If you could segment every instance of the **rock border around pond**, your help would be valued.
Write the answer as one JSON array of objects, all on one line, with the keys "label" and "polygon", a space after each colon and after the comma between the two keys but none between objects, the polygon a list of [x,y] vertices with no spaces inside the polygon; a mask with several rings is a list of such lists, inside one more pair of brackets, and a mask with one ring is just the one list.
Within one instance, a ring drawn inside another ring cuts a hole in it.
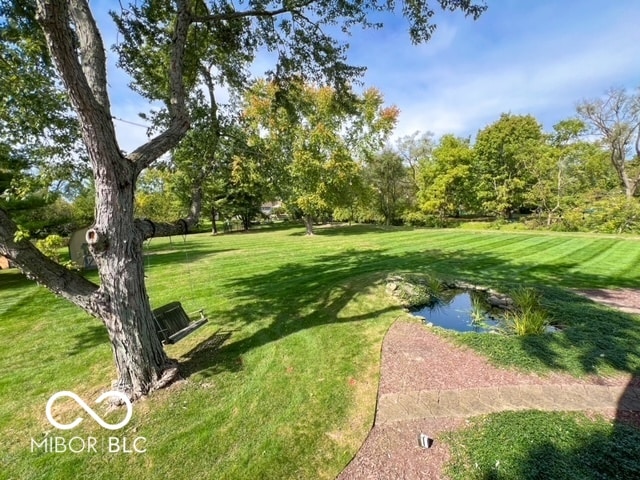
[{"label": "rock border around pond", "polygon": [[[396,274],[388,275],[386,282],[386,291],[393,297],[408,311],[418,308],[437,304],[442,299],[443,291],[476,292],[482,294],[484,302],[492,309],[500,310],[505,313],[499,315],[502,327],[487,327],[487,330],[482,332],[512,334],[520,336],[560,332],[561,328],[550,324],[545,310],[540,306],[535,289],[526,288],[522,291],[514,292],[514,297],[498,291],[492,288],[459,280],[443,279],[427,274]],[[422,315],[412,315],[424,320]],[[430,321],[427,326],[434,326]],[[533,289],[532,294],[526,292]],[[449,330],[449,327],[441,327]],[[478,325],[482,326],[482,321]]]},{"label": "rock border around pond", "polygon": [[482,292],[487,294],[486,302],[491,306],[505,310],[509,310],[513,309],[514,303],[510,297],[489,287],[472,284],[468,282],[455,280],[440,280],[433,276],[412,274],[408,275],[394,274],[388,277],[386,281],[386,291],[395,298],[399,300],[402,306],[406,308],[410,308],[428,304],[433,298],[434,283],[438,284],[439,288],[464,290]]}]

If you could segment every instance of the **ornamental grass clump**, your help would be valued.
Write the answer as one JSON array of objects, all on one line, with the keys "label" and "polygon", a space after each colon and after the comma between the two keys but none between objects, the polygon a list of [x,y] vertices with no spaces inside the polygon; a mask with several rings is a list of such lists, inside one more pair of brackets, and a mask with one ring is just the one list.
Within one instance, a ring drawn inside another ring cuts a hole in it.
[{"label": "ornamental grass clump", "polygon": [[549,323],[547,314],[542,307],[540,301],[540,294],[535,290],[531,288],[521,288],[511,292],[511,297],[514,303],[514,309],[505,314],[505,325],[507,330],[519,336],[536,335],[544,333]]},{"label": "ornamental grass clump", "polygon": [[482,325],[485,323],[486,315],[486,310],[485,306],[481,300],[478,296],[473,296],[471,299],[471,309],[470,316],[473,323],[477,325]]}]

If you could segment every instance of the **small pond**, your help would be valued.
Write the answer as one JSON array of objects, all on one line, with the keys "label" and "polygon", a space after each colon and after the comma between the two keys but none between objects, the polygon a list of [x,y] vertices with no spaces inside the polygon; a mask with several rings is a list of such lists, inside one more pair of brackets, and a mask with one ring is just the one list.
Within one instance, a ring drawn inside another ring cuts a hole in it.
[{"label": "small pond", "polygon": [[428,304],[411,308],[410,310],[413,315],[423,318],[425,323],[460,332],[471,332],[482,333],[496,331],[502,324],[500,320],[500,310],[490,306],[486,301],[486,296],[483,292],[460,290],[448,290]]}]

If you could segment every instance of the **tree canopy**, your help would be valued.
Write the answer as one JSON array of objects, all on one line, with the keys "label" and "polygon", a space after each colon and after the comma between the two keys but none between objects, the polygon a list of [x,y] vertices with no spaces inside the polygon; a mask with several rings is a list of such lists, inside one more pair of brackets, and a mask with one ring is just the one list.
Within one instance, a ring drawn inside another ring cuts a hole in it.
[{"label": "tree canopy", "polygon": [[[105,47],[88,0],[3,0],[2,5],[4,31],[15,30],[16,36],[2,35],[3,54],[11,54],[25,40],[44,39],[24,46],[24,52],[39,51],[43,64],[38,102],[55,101],[59,86],[72,107],[88,160],[95,193],[95,220],[85,240],[99,270],[99,285],[49,260],[24,238],[20,238],[7,210],[0,208],[0,254],[7,256],[29,276],[101,320],[108,331],[118,373],[118,388],[136,398],[171,382],[179,375],[176,365],[166,355],[158,338],[144,280],[141,242],[147,237],[175,232],[183,233],[198,220],[195,216],[172,224],[135,219],[134,202],[137,181],[141,173],[182,141],[190,127],[189,93],[197,86],[204,66],[216,82],[247,84],[241,66],[261,49],[273,52],[277,58],[268,73],[269,80],[284,87],[301,78],[332,86],[337,95],[347,94],[349,85],[364,69],[347,63],[347,45],[339,36],[357,26],[381,27],[370,19],[371,12],[398,10],[396,2],[372,0],[357,2],[327,0],[284,2],[252,0],[239,7],[226,1],[150,0],[132,3],[113,14],[125,40],[118,46],[119,66],[133,76],[132,87],[149,98],[164,102],[163,118],[155,136],[131,152],[122,152],[116,137],[107,83]],[[402,4],[401,13],[408,21],[409,36],[414,43],[429,40],[434,30],[434,4],[477,18],[487,7],[468,0],[440,0],[436,3],[408,0]],[[47,139],[59,139],[52,143],[58,149],[64,130],[56,122],[67,117],[47,118],[46,114],[59,108],[38,111]],[[33,99],[23,93],[35,91],[28,84],[24,91],[13,91],[5,104],[20,110]],[[21,142],[6,138],[1,161],[18,162]],[[1,127],[1,134],[28,132],[28,128],[11,115]],[[16,81],[25,80],[23,74],[39,67],[35,56],[24,55],[27,60]],[[42,31],[35,28],[34,17]]]},{"label": "tree canopy", "polygon": [[529,164],[535,163],[543,140],[542,128],[535,118],[529,115],[524,116],[507,114],[502,114],[499,120],[480,131],[477,136],[474,148],[475,156],[474,166],[477,182],[476,187],[478,197],[486,211],[507,217],[511,217],[511,212],[523,204],[523,195],[532,180],[530,174]]},{"label": "tree canopy", "polygon": [[278,104],[279,86],[273,82],[260,81],[248,92],[244,117],[252,128],[253,143],[262,145],[260,149],[273,162],[278,162],[279,178],[274,180],[281,185],[280,196],[287,203],[299,209],[305,219],[308,234],[312,234],[313,219],[323,214],[330,215],[335,208],[348,208],[354,200],[351,194],[353,185],[360,182],[359,178],[364,160],[382,146],[395,126],[398,110],[394,107],[383,107],[383,97],[376,89],[368,89],[361,95],[349,92],[350,101],[345,103],[337,91],[329,87],[318,87],[302,82],[298,83],[288,102],[288,108]]}]

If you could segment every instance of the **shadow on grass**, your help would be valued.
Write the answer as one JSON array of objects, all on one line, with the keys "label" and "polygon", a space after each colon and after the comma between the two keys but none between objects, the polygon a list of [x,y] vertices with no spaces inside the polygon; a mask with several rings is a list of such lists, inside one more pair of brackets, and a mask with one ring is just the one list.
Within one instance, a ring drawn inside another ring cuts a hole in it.
[{"label": "shadow on grass", "polygon": [[145,269],[170,265],[173,264],[179,265],[198,262],[201,258],[225,252],[234,251],[234,249],[200,249],[182,245],[176,248],[172,248],[166,245],[162,250],[144,252],[144,265]]},{"label": "shadow on grass", "polygon": [[27,279],[16,267],[11,269],[5,270],[0,271],[0,291],[7,291],[11,289],[21,289],[33,285],[33,281]]},{"label": "shadow on grass", "polygon": [[69,351],[69,355],[77,355],[89,349],[108,343],[109,339],[106,327],[100,322],[92,318],[91,320],[93,323],[84,328],[82,332],[78,333],[73,336],[75,343]]},{"label": "shadow on grass", "polygon": [[[250,335],[225,344],[219,351],[220,356],[239,357],[246,352],[302,330],[332,323],[349,322],[370,319],[394,308],[390,307],[353,317],[340,316],[343,308],[359,293],[390,272],[427,272],[479,283],[500,289],[526,285],[540,287],[556,321],[566,327],[560,334],[512,339],[507,342],[493,336],[477,337],[498,351],[503,348],[502,356],[509,357],[513,346],[517,346],[524,356],[512,362],[516,366],[522,361],[526,364],[528,358],[555,370],[588,373],[594,372],[600,366],[607,365],[620,372],[636,373],[640,367],[640,323],[637,317],[608,309],[570,292],[568,287],[626,285],[615,278],[578,272],[579,265],[568,260],[561,263],[525,265],[509,261],[489,253],[447,253],[432,249],[421,252],[391,253],[385,250],[349,251],[321,256],[311,262],[291,262],[268,271],[257,272],[248,278],[225,280],[225,289],[234,292],[234,308],[223,313],[226,320],[234,325],[255,324],[254,330]],[[192,373],[199,370],[187,359],[185,369]],[[571,350],[570,361],[563,356],[566,350]],[[566,288],[548,287],[543,285],[555,285]],[[207,368],[207,364],[200,364],[198,368]]]},{"label": "shadow on grass", "polygon": [[206,376],[212,376],[221,372],[236,372],[242,370],[242,360],[240,356],[227,354],[222,350],[224,343],[232,337],[233,331],[227,330],[220,330],[211,335],[182,356],[188,360],[181,363],[181,374],[186,378],[197,372],[207,371]]},{"label": "shadow on grass", "polygon": [[[640,478],[640,401],[639,378],[635,375],[628,385],[618,404],[615,422],[608,428],[602,428],[593,432],[590,428],[589,433],[579,432],[570,444],[565,446],[549,439],[544,441],[527,451],[523,462],[519,465],[520,469],[516,478],[529,479],[551,478],[556,479],[573,479],[578,478],[587,480]],[[500,478],[488,474],[485,478]]]}]

